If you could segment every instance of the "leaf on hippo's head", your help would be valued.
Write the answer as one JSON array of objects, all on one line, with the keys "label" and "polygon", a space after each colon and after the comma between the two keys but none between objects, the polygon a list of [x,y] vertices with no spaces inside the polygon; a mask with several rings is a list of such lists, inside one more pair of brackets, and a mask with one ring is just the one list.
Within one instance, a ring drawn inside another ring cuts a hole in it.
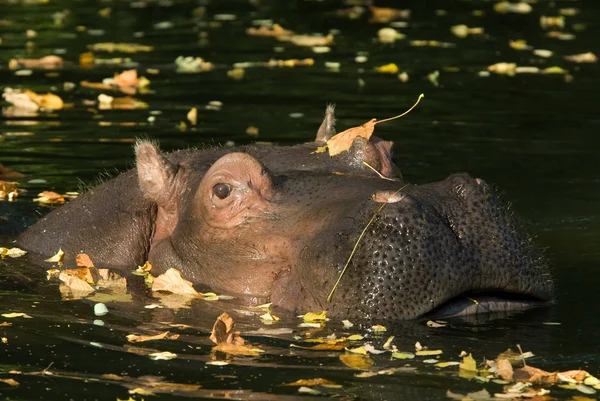
[{"label": "leaf on hippo's head", "polygon": [[326,142],[330,156],[334,156],[350,149],[355,139],[361,137],[368,141],[374,132],[375,125],[384,122],[393,120],[401,117],[405,115],[415,108],[420,101],[425,95],[421,94],[413,106],[403,113],[393,117],[382,120],[372,119],[359,126],[350,128],[334,136]]}]

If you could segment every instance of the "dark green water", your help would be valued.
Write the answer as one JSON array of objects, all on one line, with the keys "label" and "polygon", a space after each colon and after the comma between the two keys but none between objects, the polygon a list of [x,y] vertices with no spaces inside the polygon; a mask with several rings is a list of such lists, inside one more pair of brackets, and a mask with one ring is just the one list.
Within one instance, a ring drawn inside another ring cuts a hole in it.
[{"label": "dark green water", "polygon": [[[23,114],[4,105],[0,125],[0,162],[27,175],[20,183],[28,192],[15,203],[0,202],[1,211],[32,217],[49,210],[31,202],[40,190],[76,191],[81,183],[92,183],[101,171],[123,170],[132,164],[131,139],[145,136],[158,139],[165,150],[204,145],[261,141],[290,144],[313,140],[327,102],[337,103],[338,130],[403,112],[422,92],[427,96],[417,109],[403,119],[377,126],[377,135],[396,142],[396,160],[408,182],[422,183],[440,179],[455,171],[467,171],[499,188],[547,251],[558,286],[557,305],[478,325],[459,321],[435,330],[420,321],[389,325],[385,336],[373,339],[378,348],[392,334],[399,349],[412,351],[416,341],[445,351],[442,360],[459,360],[458,353],[466,349],[480,361],[517,344],[538,355],[531,364],[550,371],[582,368],[600,376],[600,322],[598,315],[600,276],[600,182],[597,95],[600,89],[597,64],[575,64],[562,58],[566,55],[598,51],[600,4],[593,1],[538,1],[528,15],[496,15],[491,1],[411,1],[383,4],[413,10],[406,28],[397,28],[408,37],[389,46],[377,42],[377,30],[387,25],[368,23],[368,12],[356,21],[338,17],[335,11],[348,6],[336,1],[165,1],[161,2],[51,1],[45,4],[0,0],[0,86],[56,93],[69,105],[64,110]],[[243,334],[264,327],[257,316],[245,316],[232,301],[196,302],[190,310],[144,309],[140,304],[111,303],[101,326],[94,323],[93,301],[61,301],[57,283],[43,281],[45,272],[18,260],[1,260],[0,312],[28,312],[34,319],[11,319],[13,325],[0,331],[0,379],[13,378],[21,384],[14,388],[0,382],[0,395],[7,399],[128,399],[127,389],[144,386],[143,376],[161,376],[166,382],[202,385],[202,389],[148,396],[144,399],[187,397],[277,400],[314,397],[280,385],[302,378],[323,377],[343,385],[341,389],[320,390],[349,399],[446,399],[446,390],[465,393],[485,388],[491,393],[502,391],[502,385],[458,379],[456,367],[438,369],[417,359],[407,362],[375,354],[375,370],[409,366],[415,369],[362,379],[338,360],[339,352],[315,352],[290,349],[294,334],[244,336],[267,352],[258,358],[234,357],[223,367],[205,365],[211,358],[210,329],[216,316],[227,309]],[[80,87],[80,81],[101,82],[126,66],[79,67],[79,54],[97,42],[132,42],[153,46],[153,51],[130,54],[97,52],[97,58],[130,57],[135,68],[150,79],[150,92],[134,95],[150,107],[138,110],[100,110],[94,102],[102,91]],[[324,55],[272,38],[248,37],[246,29],[266,18],[298,33],[335,33],[335,42]],[[165,331],[170,323],[186,323],[193,328],[171,330],[182,334],[178,340],[143,343],[139,347],[177,353],[179,358],[160,362],[128,351],[126,334]],[[519,66],[562,67],[568,75],[525,74],[480,76],[479,72],[498,62],[516,62]],[[35,70],[25,76],[7,67],[12,58],[37,58],[56,53],[68,62],[62,69]],[[265,62],[271,59],[314,58],[314,66],[290,68],[249,67],[240,81],[226,74],[236,62]],[[565,17],[565,32],[575,32],[575,40],[565,41],[547,37],[539,22],[541,16],[556,16],[565,7],[577,7],[580,14]],[[174,61],[179,55],[201,57],[215,64],[214,70],[199,74],[177,74]],[[553,51],[549,59],[509,48],[508,41],[524,38],[531,47]],[[485,29],[484,35],[456,38],[449,30],[456,23]],[[393,74],[376,73],[373,68],[393,62],[411,78],[404,84]],[[198,124],[183,131],[178,127],[192,107],[198,107]],[[409,41],[423,39],[454,43],[451,48],[410,46]],[[321,334],[346,334],[339,322],[330,322]],[[551,396],[569,400],[577,391],[552,388]],[[273,325],[301,331],[294,319]],[[223,102],[219,111],[205,109],[209,101]],[[127,383],[101,375],[110,373],[131,378]],[[426,76],[436,70],[440,72],[437,87]],[[245,134],[248,126],[259,128],[258,139]],[[325,62],[340,62],[339,72],[327,69]],[[354,62],[359,51],[367,54],[367,63]],[[109,18],[98,15],[99,9],[112,8]],[[65,13],[64,21],[57,25],[55,13]],[[25,36],[28,28],[38,32],[32,39]],[[350,333],[366,333],[366,329],[354,327]],[[64,82],[75,83],[74,89],[65,90]],[[236,19],[223,21],[222,14],[234,15]],[[10,245],[11,238],[3,238],[0,246]],[[148,68],[160,70],[155,76],[147,73]],[[473,16],[473,10],[483,10],[483,16]],[[550,320],[562,325],[543,325]]]}]

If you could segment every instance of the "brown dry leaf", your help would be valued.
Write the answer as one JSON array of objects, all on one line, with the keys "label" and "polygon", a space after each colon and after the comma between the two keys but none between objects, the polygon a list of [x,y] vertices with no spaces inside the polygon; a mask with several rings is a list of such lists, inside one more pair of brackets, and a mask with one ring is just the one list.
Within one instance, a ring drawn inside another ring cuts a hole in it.
[{"label": "brown dry leaf", "polygon": [[165,332],[150,336],[130,334],[126,336],[129,342],[133,343],[151,341],[165,339],[174,340],[179,338],[179,334],[170,334],[169,331],[165,331]]},{"label": "brown dry leaf", "polygon": [[17,189],[18,182],[14,182],[0,181],[0,200],[8,199],[9,202],[14,200],[18,195],[19,193]]},{"label": "brown dry leaf", "polygon": [[139,87],[140,83],[139,78],[138,80],[137,70],[131,69],[115,75],[114,78],[115,83],[120,87]]},{"label": "brown dry leaf", "polygon": [[274,24],[271,28],[263,25],[258,28],[248,28],[246,32],[248,35],[255,36],[276,37],[285,36],[289,36],[293,35],[293,31],[285,29],[278,24]]},{"label": "brown dry leaf", "polygon": [[72,296],[76,298],[82,298],[95,291],[93,287],[85,281],[74,275],[69,274],[69,271],[64,271],[60,273],[59,278],[68,288],[72,292]]},{"label": "brown dry leaf", "polygon": [[334,156],[345,151],[349,150],[352,144],[357,137],[361,137],[368,141],[374,132],[374,129],[377,119],[374,118],[369,121],[359,126],[350,128],[332,137],[327,143],[328,150],[330,156]]},{"label": "brown dry leaf", "polygon": [[44,192],[39,193],[37,198],[34,199],[35,202],[39,202],[42,204],[65,204],[65,197],[55,192],[49,191],[42,191]]},{"label": "brown dry leaf", "polygon": [[64,61],[61,57],[54,55],[50,55],[37,59],[11,59],[9,63],[9,68],[12,70],[20,68],[28,68],[32,69],[39,68],[49,69],[54,68],[58,68],[63,67]]},{"label": "brown dry leaf", "polygon": [[513,380],[513,369],[511,364],[509,360],[507,359],[499,359],[496,361],[497,365],[497,374],[500,378],[504,380],[511,381]]},{"label": "brown dry leaf", "polygon": [[284,386],[305,386],[309,387],[314,386],[337,387],[342,387],[336,383],[326,379],[322,378],[315,378],[313,379],[301,379],[294,382],[282,384]]},{"label": "brown dry leaf", "polygon": [[88,255],[84,253],[83,253],[76,255],[76,265],[80,267],[94,267],[94,265],[92,261]]},{"label": "brown dry leaf", "polygon": [[387,23],[397,19],[405,19],[410,18],[411,12],[410,10],[395,9],[391,8],[371,6],[370,9],[371,13],[371,17],[369,22],[374,23]]},{"label": "brown dry leaf", "polygon": [[584,53],[578,54],[565,56],[565,59],[572,62],[579,63],[596,63],[597,61],[597,57],[594,53],[590,52],[586,52],[588,53]]},{"label": "brown dry leaf", "polygon": [[405,112],[397,116],[381,120],[374,118],[367,122],[359,126],[350,128],[332,137],[327,143],[328,150],[330,156],[334,156],[345,151],[349,150],[352,144],[357,137],[361,137],[368,141],[372,135],[376,124],[396,119],[405,115],[415,108],[416,106],[425,95],[421,94],[415,104]]},{"label": "brown dry leaf", "polygon": [[241,337],[239,332],[233,332],[234,322],[232,318],[225,312],[216,319],[210,338],[216,345],[213,349],[214,350],[236,355],[246,355],[255,356],[264,351],[247,344],[245,344],[245,340]]},{"label": "brown dry leaf", "polygon": [[106,90],[115,90],[116,88],[112,85],[104,83],[93,82],[85,81],[81,81],[79,86],[93,89]]},{"label": "brown dry leaf", "polygon": [[[62,270],[61,274],[65,274],[76,277],[86,282],[91,285],[95,284],[97,274],[96,273],[95,268],[81,267],[82,268]],[[60,279],[60,273],[59,276]]]},{"label": "brown dry leaf", "polygon": [[549,372],[530,366],[524,366],[524,367],[514,370],[513,377],[515,381],[532,383],[537,384],[552,384],[558,382],[558,372]]},{"label": "brown dry leaf", "polygon": [[374,361],[367,355],[349,354],[343,354],[338,357],[345,365],[351,368],[359,370],[365,370],[369,369],[374,365]]},{"label": "brown dry leaf", "polygon": [[198,292],[193,287],[191,282],[184,279],[181,274],[177,269],[171,268],[168,271],[155,278],[152,285],[152,291],[166,291],[177,294],[181,294],[198,295]]},{"label": "brown dry leaf", "polygon": [[20,386],[19,385],[19,383],[13,379],[11,378],[7,379],[0,379],[0,382],[7,384],[12,387]]},{"label": "brown dry leaf", "polygon": [[8,327],[12,326],[12,323],[4,321],[5,322],[0,323],[0,327]]},{"label": "brown dry leaf", "polygon": [[294,44],[298,46],[308,47],[323,46],[327,46],[332,44],[334,39],[333,33],[326,36],[295,35],[287,37],[279,37],[280,40],[284,40],[289,41]]}]

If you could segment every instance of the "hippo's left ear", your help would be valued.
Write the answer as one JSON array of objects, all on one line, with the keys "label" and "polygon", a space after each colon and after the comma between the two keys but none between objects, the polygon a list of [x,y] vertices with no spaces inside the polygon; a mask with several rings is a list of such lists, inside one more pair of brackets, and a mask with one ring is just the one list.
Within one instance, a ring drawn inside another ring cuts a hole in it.
[{"label": "hippo's left ear", "polygon": [[138,141],[135,146],[138,180],[140,187],[146,196],[158,204],[159,207],[166,208],[172,196],[175,189],[175,177],[177,169],[171,162],[162,155],[156,145],[150,142],[144,141]]}]

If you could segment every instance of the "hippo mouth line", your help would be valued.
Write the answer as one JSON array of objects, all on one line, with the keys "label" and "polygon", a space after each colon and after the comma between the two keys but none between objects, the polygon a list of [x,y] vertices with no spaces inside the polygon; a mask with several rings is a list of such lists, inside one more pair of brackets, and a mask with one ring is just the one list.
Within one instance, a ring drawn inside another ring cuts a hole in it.
[{"label": "hippo mouth line", "polygon": [[488,291],[480,291],[463,293],[444,302],[423,315],[423,317],[430,318],[441,318],[458,317],[480,315],[487,315],[495,313],[504,313],[523,310],[550,305],[552,301],[543,299],[531,294],[508,292],[500,290],[492,290]]}]

